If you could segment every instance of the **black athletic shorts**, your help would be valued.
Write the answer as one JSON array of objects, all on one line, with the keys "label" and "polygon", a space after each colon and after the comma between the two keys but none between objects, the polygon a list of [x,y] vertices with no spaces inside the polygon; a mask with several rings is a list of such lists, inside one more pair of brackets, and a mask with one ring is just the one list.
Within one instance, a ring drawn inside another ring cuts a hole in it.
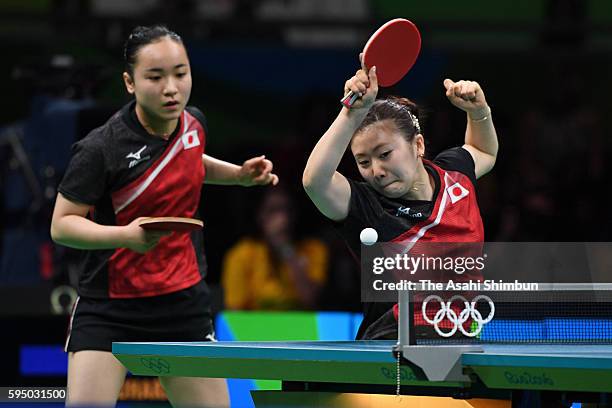
[{"label": "black athletic shorts", "polygon": [[98,299],[79,297],[75,303],[69,325],[65,348],[69,352],[89,350],[111,351],[113,342],[129,342],[214,341],[214,331],[210,309],[209,292],[205,282],[201,282],[191,287],[174,293],[151,297],[124,299]]}]

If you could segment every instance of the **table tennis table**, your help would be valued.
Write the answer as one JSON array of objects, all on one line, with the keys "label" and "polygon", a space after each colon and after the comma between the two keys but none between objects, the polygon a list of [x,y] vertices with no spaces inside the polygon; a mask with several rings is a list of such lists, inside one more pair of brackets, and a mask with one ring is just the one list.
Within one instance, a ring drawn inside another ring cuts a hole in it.
[{"label": "table tennis table", "polygon": [[[397,360],[393,352],[396,341],[379,341],[253,342],[135,343],[113,343],[113,353],[133,374],[147,376],[185,376],[282,380],[282,391],[254,391],[252,395],[256,406],[293,406],[304,406],[308,404],[308,395],[319,395],[313,405],[324,406],[321,395],[352,394],[396,394]],[[488,400],[511,401],[499,406],[553,406],[550,401],[612,401],[612,345],[543,345],[519,345],[479,344],[480,351],[462,353],[460,357],[460,364],[465,377],[460,381],[429,381],[418,368],[410,364],[401,364],[400,369],[401,394],[420,396],[453,397],[454,401],[484,398]],[[338,400],[328,399],[330,406],[338,406]],[[447,400],[442,406],[450,406]],[[489,403],[479,406],[494,406]],[[417,347],[438,347],[434,345]]]}]

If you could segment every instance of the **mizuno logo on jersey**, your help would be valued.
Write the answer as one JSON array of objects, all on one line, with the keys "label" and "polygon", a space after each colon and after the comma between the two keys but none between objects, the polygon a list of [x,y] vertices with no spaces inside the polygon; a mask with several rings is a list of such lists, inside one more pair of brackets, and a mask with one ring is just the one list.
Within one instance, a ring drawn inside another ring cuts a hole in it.
[{"label": "mizuno logo on jersey", "polygon": [[447,188],[446,191],[448,194],[452,204],[454,204],[465,197],[469,195],[469,191],[458,182],[457,182]]},{"label": "mizuno logo on jersey", "polygon": [[126,158],[130,159],[131,158],[136,160],[140,160],[142,152],[148,147],[146,145],[141,148],[141,149],[134,153],[134,152],[129,153],[126,157]]},{"label": "mizuno logo on jersey", "polygon": [[134,160],[130,161],[128,167],[131,168],[143,161],[147,160],[151,158],[151,156],[149,155],[142,157],[141,156],[143,152],[147,147],[147,145],[146,145],[136,152],[131,152],[125,157],[128,159],[132,159]]},{"label": "mizuno logo on jersey", "polygon": [[182,135],[182,141],[185,150],[190,149],[192,148],[200,145],[200,139],[199,141],[197,130],[193,130],[191,131],[186,133]]},{"label": "mizuno logo on jersey", "polygon": [[411,208],[409,207],[400,206],[397,210],[396,215],[396,217],[403,216],[407,216],[413,218],[422,218],[423,214],[420,212],[410,212]]}]

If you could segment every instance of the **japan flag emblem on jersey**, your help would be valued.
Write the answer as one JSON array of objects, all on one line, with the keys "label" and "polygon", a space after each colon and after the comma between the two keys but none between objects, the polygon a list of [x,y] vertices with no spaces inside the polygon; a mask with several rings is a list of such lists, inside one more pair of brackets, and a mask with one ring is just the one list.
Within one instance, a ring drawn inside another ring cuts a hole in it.
[{"label": "japan flag emblem on jersey", "polygon": [[458,182],[457,182],[452,185],[446,189],[452,203],[453,204],[454,204],[469,194],[469,191],[465,188]]},{"label": "japan flag emblem on jersey", "polygon": [[193,130],[191,131],[186,133],[182,135],[182,142],[184,146],[184,150],[187,150],[200,145],[200,142],[198,137],[197,130]]}]

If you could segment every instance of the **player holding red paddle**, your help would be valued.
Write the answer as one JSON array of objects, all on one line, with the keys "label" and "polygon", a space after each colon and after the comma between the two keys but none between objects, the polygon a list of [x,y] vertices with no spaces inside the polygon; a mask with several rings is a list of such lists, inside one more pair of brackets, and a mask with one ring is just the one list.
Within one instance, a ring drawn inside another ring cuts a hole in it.
[{"label": "player holding red paddle", "polygon": [[[371,35],[366,44],[360,57],[364,65],[370,67],[377,67],[378,86],[389,87],[401,80],[412,67],[416,61],[421,47],[421,38],[419,30],[412,22],[406,19],[399,18],[388,21],[384,24]],[[344,107],[350,108],[361,93],[350,91],[340,100]]]},{"label": "player holding red paddle", "polygon": [[[162,26],[135,28],[125,44],[126,71],[123,75],[126,88],[135,98],[100,127],[75,144],[71,161],[60,185],[51,226],[51,235],[57,243],[83,250],[80,254],[78,285],[79,297],[73,309],[66,347],[69,353],[67,405],[84,406],[114,406],[127,372],[111,353],[112,341],[214,341],[208,289],[203,279],[206,272],[201,231],[164,236],[172,232],[144,229],[140,225],[148,216],[197,218],[202,183],[250,185],[277,184],[278,178],[272,172],[272,163],[263,156],[256,157],[239,166],[206,155],[204,148],[208,132],[204,115],[196,108],[188,106],[192,84],[189,60],[181,38],[175,33]],[[224,379],[161,377],[160,381],[173,406],[207,406],[222,407],[230,405]],[[157,367],[160,371],[170,369],[162,366]]]},{"label": "player holding red paddle", "polygon": [[[468,114],[464,145],[443,151],[431,161],[425,159],[425,143],[417,106],[408,99],[393,97],[376,100],[378,89],[377,66],[372,66],[369,70],[362,64],[362,68],[345,83],[344,91],[360,95],[349,109],[345,106],[312,151],[303,174],[303,184],[307,194],[322,214],[338,223],[338,228],[358,259],[360,251],[359,233],[365,228],[375,228],[380,242],[403,242],[411,240],[423,242],[484,242],[483,228],[475,192],[476,179],[490,171],[495,164],[498,148],[497,136],[491,117],[491,111],[480,86],[477,82],[444,80],[446,95],[451,103]],[[365,315],[357,338],[397,338],[397,311],[393,304],[372,303],[365,305]],[[350,180],[336,170],[348,146],[364,182]]]}]

